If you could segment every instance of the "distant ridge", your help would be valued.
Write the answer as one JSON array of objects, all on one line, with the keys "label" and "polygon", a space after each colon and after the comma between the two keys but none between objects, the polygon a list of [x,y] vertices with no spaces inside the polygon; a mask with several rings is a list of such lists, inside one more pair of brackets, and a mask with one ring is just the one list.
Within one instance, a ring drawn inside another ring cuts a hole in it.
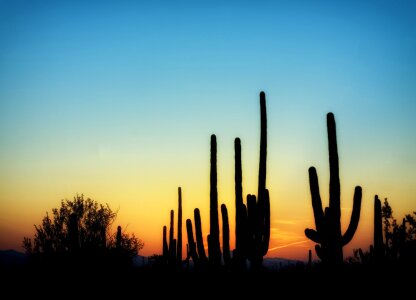
[{"label": "distant ridge", "polygon": [[13,267],[22,266],[26,264],[27,262],[27,255],[24,253],[14,250],[0,250],[0,267]]}]

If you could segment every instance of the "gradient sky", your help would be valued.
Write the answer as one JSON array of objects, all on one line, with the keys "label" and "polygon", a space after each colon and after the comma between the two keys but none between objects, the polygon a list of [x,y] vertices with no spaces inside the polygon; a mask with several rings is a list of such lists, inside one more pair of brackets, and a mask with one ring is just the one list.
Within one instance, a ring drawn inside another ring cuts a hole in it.
[{"label": "gradient sky", "polygon": [[265,90],[267,98],[269,138],[267,183],[271,197],[272,232],[269,256],[305,259],[313,244],[305,239],[304,227],[314,227],[307,171],[312,164],[317,168],[323,200],[327,201],[329,174],[325,114],[331,110],[336,117],[340,160],[342,214],[344,231],[350,216],[354,186],[363,186],[363,202],[361,220],[355,238],[345,249],[345,256],[352,255],[352,248],[367,247],[372,241],[373,198],[376,193],[383,199],[387,197],[397,219],[416,209],[416,1],[347,1],[343,4],[323,1],[90,1],[0,1],[0,249],[21,249],[22,236],[34,236],[34,225],[63,198],[71,198],[78,192],[119,210],[117,222],[128,232],[133,232],[145,241],[144,256],[161,252],[162,226],[168,224],[169,210],[177,207],[177,186],[183,189],[184,219],[192,217],[193,207],[201,208],[204,234],[209,230],[209,143],[211,133],[217,134],[218,152],[219,203],[226,203],[232,220],[234,216],[234,164],[233,141],[237,135],[242,141],[244,194],[257,192],[259,133],[259,91]]}]

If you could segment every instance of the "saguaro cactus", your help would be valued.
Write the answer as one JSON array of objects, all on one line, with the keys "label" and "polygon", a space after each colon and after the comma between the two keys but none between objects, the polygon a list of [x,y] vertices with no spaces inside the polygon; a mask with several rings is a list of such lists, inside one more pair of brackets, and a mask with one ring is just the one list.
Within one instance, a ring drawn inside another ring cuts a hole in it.
[{"label": "saguaro cactus", "polygon": [[221,266],[221,253],[219,237],[219,231],[218,208],[218,203],[217,180],[217,149],[216,136],[211,134],[211,148],[210,171],[210,233],[208,239],[208,245],[209,259],[210,263],[214,266]]},{"label": "saguaro cactus", "polygon": [[267,135],[267,117],[265,93],[261,91],[260,96],[261,130],[260,135],[260,151],[257,201],[255,195],[247,195],[247,208],[243,202],[242,179],[241,154],[241,141],[237,137],[234,142],[235,154],[235,167],[236,221],[236,244],[235,257],[237,265],[244,267],[247,256],[251,262],[252,268],[256,269],[260,268],[263,260],[263,256],[267,254],[269,245],[270,233],[270,202],[268,190],[266,188]]},{"label": "saguaro cactus", "polygon": [[263,256],[267,254],[270,234],[270,204],[269,193],[267,189],[264,190],[263,202],[256,201],[256,195],[247,195],[247,211],[248,241],[248,245],[247,249],[248,257],[252,265],[252,269],[256,270],[261,267],[263,260]]},{"label": "saguaro cactus", "polygon": [[168,260],[169,256],[169,249],[167,241],[167,227],[165,226],[163,226],[163,258],[165,261],[166,262]]},{"label": "saguaro cactus", "polygon": [[248,257],[251,262],[253,270],[261,267],[264,255],[266,255],[268,251],[270,235],[270,204],[269,193],[266,187],[266,169],[267,147],[267,117],[265,93],[261,91],[260,96],[261,128],[260,137],[260,150],[257,203],[255,195],[247,195],[247,221],[249,227],[248,232],[249,236],[248,241]]},{"label": "saguaro cactus", "polygon": [[197,265],[199,264],[199,259],[196,248],[196,244],[193,236],[192,221],[189,219],[186,220],[186,225],[188,241],[188,248],[187,246],[188,252],[188,256],[192,258],[193,262]]},{"label": "saguaro cactus", "polygon": [[119,249],[120,251],[121,247],[122,239],[121,226],[119,226],[117,227],[116,240],[116,249]]},{"label": "saguaro cactus", "polygon": [[319,189],[317,173],[314,167],[309,168],[309,177],[313,211],[315,220],[316,230],[310,229],[305,229],[305,235],[313,241],[320,244],[315,246],[316,252],[319,257],[326,266],[338,266],[342,264],[343,260],[343,247],[350,242],[354,235],[358,225],[360,214],[362,191],[360,186],[356,187],[354,193],[353,208],[350,222],[347,230],[343,236],[341,233],[341,228],[340,219],[341,215],[340,202],[340,191],[339,168],[336,134],[336,127],[333,113],[327,113],[328,142],[330,171],[330,181],[329,194],[330,192],[329,206],[323,210]]},{"label": "saguaro cactus", "polygon": [[243,264],[247,256],[247,241],[248,237],[247,228],[247,210],[245,205],[243,202],[242,179],[241,152],[241,142],[239,138],[236,138],[234,142],[235,154],[235,193],[236,197],[235,201],[236,215],[236,223],[235,232],[236,242],[235,256],[233,257],[238,265]]},{"label": "saguaro cactus", "polygon": [[205,251],[204,243],[203,239],[200,212],[198,208],[194,209],[195,232],[197,247],[199,257],[202,262],[207,262],[207,257]]},{"label": "saguaro cactus", "polygon": [[182,262],[182,198],[181,187],[178,187],[178,224],[177,232],[178,230],[177,237],[177,261],[180,266]]},{"label": "saguaro cactus", "polygon": [[176,239],[174,239],[174,210],[171,210],[170,213],[170,222],[169,241],[169,259],[171,264],[173,264],[176,259]]},{"label": "saguaro cactus", "polygon": [[383,258],[384,254],[383,234],[382,231],[382,215],[381,202],[378,197],[378,195],[375,195],[374,204],[374,253],[376,261],[380,261]]},{"label": "saguaro cactus", "polygon": [[223,244],[223,256],[225,266],[229,265],[230,261],[231,261],[230,250],[229,237],[230,239],[229,230],[228,212],[225,204],[221,204],[222,222],[223,227],[222,225],[223,232],[222,230]]}]

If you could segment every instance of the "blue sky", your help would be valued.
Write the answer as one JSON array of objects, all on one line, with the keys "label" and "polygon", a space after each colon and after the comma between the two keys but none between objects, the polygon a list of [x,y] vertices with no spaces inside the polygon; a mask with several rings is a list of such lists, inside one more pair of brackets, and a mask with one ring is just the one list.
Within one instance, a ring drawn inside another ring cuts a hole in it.
[{"label": "blue sky", "polygon": [[[298,183],[306,196],[291,195],[290,190],[280,187],[275,188],[289,197],[308,204],[307,166],[316,165],[323,175],[322,184],[326,185],[327,171],[325,113],[333,111],[337,120],[342,171],[351,194],[355,183],[369,186],[368,199],[377,191],[390,198],[396,198],[403,211],[414,205],[416,158],[416,3],[412,1],[312,1],[87,1],[0,1],[0,172],[3,208],[11,207],[12,194],[24,205],[28,195],[12,192],[20,188],[41,197],[51,185],[50,177],[62,176],[62,182],[49,197],[70,197],[82,187],[76,180],[78,172],[85,173],[92,186],[100,186],[98,172],[112,172],[121,178],[132,165],[146,172],[150,169],[165,176],[164,181],[176,186],[191,179],[184,174],[208,169],[209,134],[217,132],[224,175],[232,174],[232,145],[235,135],[242,138],[247,169],[256,168],[258,141],[258,92],[265,90],[268,101],[269,127],[269,178],[290,187]],[[62,186],[67,194],[57,192]],[[179,167],[183,173],[174,173]],[[205,180],[209,174],[199,176]]]}]

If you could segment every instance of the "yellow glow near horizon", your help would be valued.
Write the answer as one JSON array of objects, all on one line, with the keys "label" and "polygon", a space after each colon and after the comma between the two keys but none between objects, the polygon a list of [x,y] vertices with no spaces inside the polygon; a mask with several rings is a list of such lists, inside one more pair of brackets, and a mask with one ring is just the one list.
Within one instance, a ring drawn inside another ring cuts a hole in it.
[{"label": "yellow glow near horizon", "polygon": [[[59,170],[45,169],[44,173],[28,174],[19,178],[15,176],[3,177],[0,184],[1,196],[0,240],[2,249],[12,248],[20,250],[23,236],[33,236],[34,231],[33,224],[39,224],[46,212],[59,205],[60,199],[73,197],[75,191],[102,203],[108,203],[112,209],[118,211],[117,225],[121,225],[126,232],[133,232],[146,243],[141,255],[150,255],[161,252],[163,225],[169,226],[169,211],[175,209],[175,237],[177,233],[177,187],[182,186],[183,202],[183,253],[185,257],[186,237],[185,219],[190,218],[193,222],[193,208],[198,207],[201,213],[204,238],[209,231],[209,163],[193,165],[179,165],[183,162],[177,162],[165,167],[159,167],[143,160],[137,163],[137,167],[133,164],[121,166],[117,168],[112,165],[94,170],[83,170],[75,174],[60,174]],[[314,248],[314,244],[305,237],[303,232],[306,227],[314,228],[314,223],[307,176],[307,168],[292,168],[291,172],[281,172],[289,163],[282,164],[278,172],[274,172],[274,160],[269,165],[268,187],[271,199],[271,236],[268,256],[306,260],[308,250]],[[344,257],[352,255],[352,249],[360,247],[367,249],[372,242],[373,202],[374,195],[379,187],[370,183],[364,187],[361,217],[357,232],[352,242],[344,248]],[[229,215],[231,239],[231,249],[234,249],[234,239],[235,225],[233,160],[224,163],[221,154],[218,169],[219,205],[226,203]],[[342,196],[342,223],[345,232],[350,217],[354,185],[359,183],[360,176],[341,175]],[[405,191],[390,189],[389,200],[398,219],[404,214],[412,211],[412,199]],[[243,188],[244,194],[257,192],[257,163],[249,160],[243,167]],[[323,202],[327,203],[328,174],[322,165],[318,170]],[[400,199],[401,206],[395,206],[395,199]],[[204,157],[208,156],[209,150],[206,149]],[[385,199],[383,193],[379,193],[380,198]],[[303,177],[300,185],[297,179]],[[249,168],[256,170],[249,172]],[[219,212],[221,229],[221,216]]]}]

